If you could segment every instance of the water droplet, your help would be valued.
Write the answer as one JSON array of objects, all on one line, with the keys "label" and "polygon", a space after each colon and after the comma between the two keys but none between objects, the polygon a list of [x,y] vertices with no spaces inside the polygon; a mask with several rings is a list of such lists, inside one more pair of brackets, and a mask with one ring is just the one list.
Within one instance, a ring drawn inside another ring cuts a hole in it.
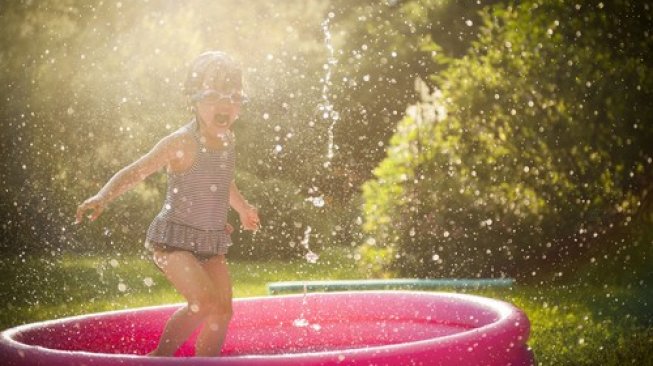
[{"label": "water droplet", "polygon": [[147,277],[143,279],[145,286],[150,287],[154,285],[154,281],[151,277]]},{"label": "water droplet", "polygon": [[118,267],[119,266],[119,262],[115,259],[111,259],[109,262],[110,265],[114,268]]},{"label": "water droplet", "polygon": [[313,197],[306,199],[309,201],[316,207],[319,208],[323,207],[325,204],[324,198],[321,196],[317,196],[319,197]]},{"label": "water droplet", "polygon": [[317,263],[318,259],[319,259],[319,255],[311,251],[309,251],[305,256],[306,260],[310,263],[314,264]]},{"label": "water droplet", "polygon": [[293,321],[293,326],[298,327],[305,327],[309,324],[307,320],[302,318],[298,318]]},{"label": "water droplet", "polygon": [[119,283],[118,286],[118,290],[121,292],[125,292],[127,289],[127,285],[123,283]]}]

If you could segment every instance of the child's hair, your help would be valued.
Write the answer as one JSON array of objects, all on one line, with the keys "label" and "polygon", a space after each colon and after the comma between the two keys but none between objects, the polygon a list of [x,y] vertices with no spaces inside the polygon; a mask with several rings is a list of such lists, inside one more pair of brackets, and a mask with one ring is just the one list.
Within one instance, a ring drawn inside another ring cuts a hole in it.
[{"label": "child's hair", "polygon": [[240,67],[231,56],[221,51],[209,51],[201,54],[192,62],[183,89],[185,95],[191,97],[200,91],[204,89],[206,83],[211,88],[220,91],[233,91],[242,89],[242,72]]}]

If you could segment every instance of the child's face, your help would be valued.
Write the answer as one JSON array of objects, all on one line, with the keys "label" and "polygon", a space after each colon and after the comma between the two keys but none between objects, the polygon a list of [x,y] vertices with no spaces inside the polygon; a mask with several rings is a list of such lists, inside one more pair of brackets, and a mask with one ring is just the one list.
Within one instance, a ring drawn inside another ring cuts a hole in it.
[{"label": "child's face", "polygon": [[225,92],[216,90],[210,88],[206,88],[201,92],[201,96],[196,103],[197,111],[202,123],[211,131],[218,133],[222,133],[229,129],[238,117],[244,99],[242,90],[234,90]]}]

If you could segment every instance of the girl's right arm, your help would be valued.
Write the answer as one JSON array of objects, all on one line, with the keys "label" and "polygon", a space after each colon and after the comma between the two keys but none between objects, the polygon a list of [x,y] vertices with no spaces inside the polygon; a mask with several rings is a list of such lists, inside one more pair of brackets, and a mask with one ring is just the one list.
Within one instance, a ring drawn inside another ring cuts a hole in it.
[{"label": "girl's right arm", "polygon": [[144,179],[167,164],[176,157],[177,151],[181,151],[181,139],[179,135],[174,134],[164,138],[149,152],[131,164],[125,167],[115,174],[96,195],[89,198],[78,206],[76,214],[76,223],[81,223],[84,215],[88,211],[92,211],[90,218],[91,222],[98,218],[108,204],[112,201]]}]

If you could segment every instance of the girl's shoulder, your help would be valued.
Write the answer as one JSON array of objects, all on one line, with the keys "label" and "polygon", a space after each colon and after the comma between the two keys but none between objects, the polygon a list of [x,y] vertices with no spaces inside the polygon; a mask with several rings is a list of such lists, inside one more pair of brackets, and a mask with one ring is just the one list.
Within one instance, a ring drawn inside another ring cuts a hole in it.
[{"label": "girl's shoulder", "polygon": [[195,140],[196,134],[195,130],[196,128],[194,123],[190,122],[181,127],[175,131],[169,136],[173,136],[176,139],[186,140],[191,139],[191,140]]},{"label": "girl's shoulder", "polygon": [[197,148],[197,141],[193,127],[192,123],[190,123],[185,125],[163,138],[165,145],[178,150],[195,149]]}]

